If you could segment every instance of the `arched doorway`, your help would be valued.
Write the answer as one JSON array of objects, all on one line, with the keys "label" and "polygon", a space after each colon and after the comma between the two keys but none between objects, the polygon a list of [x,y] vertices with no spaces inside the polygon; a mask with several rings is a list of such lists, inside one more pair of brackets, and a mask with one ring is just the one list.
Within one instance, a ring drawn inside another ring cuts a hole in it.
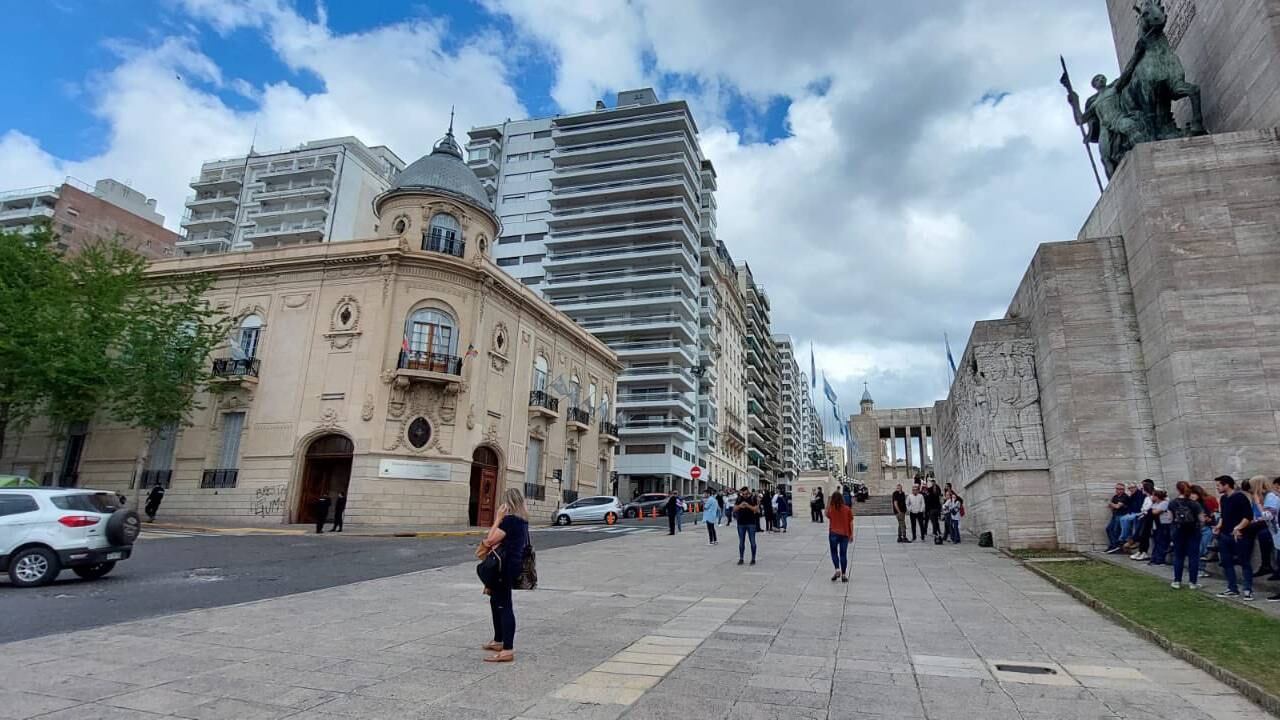
[{"label": "arched doorway", "polygon": [[[305,456],[301,490],[295,514],[296,523],[313,523],[317,522],[315,500],[321,496],[335,497],[338,493],[348,494],[352,464],[353,444],[349,438],[338,434],[320,436],[312,441],[308,447]],[[330,503],[330,515],[334,506]]]},{"label": "arched doorway", "polygon": [[488,526],[493,522],[496,505],[498,481],[499,460],[494,450],[486,446],[480,446],[473,452],[473,461],[470,476],[470,492],[468,504],[468,521],[471,526]]}]

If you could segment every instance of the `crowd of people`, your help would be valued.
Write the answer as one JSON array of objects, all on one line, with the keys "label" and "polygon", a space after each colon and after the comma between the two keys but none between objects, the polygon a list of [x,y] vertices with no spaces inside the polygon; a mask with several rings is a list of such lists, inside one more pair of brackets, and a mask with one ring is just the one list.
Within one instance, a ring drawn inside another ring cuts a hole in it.
[{"label": "crowd of people", "polygon": [[[1199,589],[1199,578],[1210,574],[1205,565],[1218,562],[1227,585],[1218,597],[1254,600],[1254,580],[1280,581],[1280,559],[1276,555],[1275,538],[1280,532],[1280,478],[1254,477],[1238,482],[1229,474],[1215,478],[1215,493],[1199,485],[1181,481],[1176,484],[1174,498],[1148,478],[1140,484],[1117,484],[1108,505],[1111,515],[1107,528],[1109,554],[1128,552],[1130,559],[1154,565],[1172,565],[1172,588],[1180,589],[1185,575],[1191,589]],[[1280,602],[1280,591],[1267,596],[1268,602]]]},{"label": "crowd of people", "polygon": [[[947,541],[958,545],[961,541],[961,521],[965,514],[964,502],[948,482],[943,489],[930,477],[926,480],[915,480],[909,493],[905,492],[901,484],[897,485],[891,497],[894,513],[898,522],[898,543],[910,543],[924,540],[931,536],[936,544],[942,544]],[[911,537],[907,537],[908,525]]]}]

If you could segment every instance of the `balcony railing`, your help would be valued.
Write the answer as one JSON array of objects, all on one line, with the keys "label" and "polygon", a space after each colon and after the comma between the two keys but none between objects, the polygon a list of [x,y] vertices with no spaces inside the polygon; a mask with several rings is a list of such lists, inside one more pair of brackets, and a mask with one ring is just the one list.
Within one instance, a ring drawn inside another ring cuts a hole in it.
[{"label": "balcony railing", "polygon": [[605,421],[600,423],[599,430],[600,434],[615,437],[618,435],[618,425],[615,423]]},{"label": "balcony railing", "polygon": [[451,375],[461,375],[462,360],[460,357],[439,353],[420,351],[407,351],[401,350],[399,357],[397,369],[425,371]]},{"label": "balcony railing", "polygon": [[546,391],[540,390],[535,390],[530,392],[529,399],[529,407],[543,408],[552,412],[558,412],[559,400]]},{"label": "balcony railing", "polygon": [[541,501],[545,500],[545,486],[534,483],[525,483],[524,489],[524,493],[526,500],[537,500]]},{"label": "balcony railing", "polygon": [[212,367],[212,373],[215,377],[226,378],[259,377],[260,360],[256,358],[218,358],[213,360]]},{"label": "balcony railing", "polygon": [[236,487],[238,476],[238,469],[232,468],[228,469],[207,469],[203,471],[200,487],[205,489],[216,488],[232,488]]},{"label": "balcony railing", "polygon": [[570,407],[567,412],[567,420],[585,425],[589,425],[591,421],[591,412],[587,409],[576,407]]},{"label": "balcony railing", "polygon": [[136,488],[145,490],[145,489],[156,486],[167,488],[171,487],[172,474],[172,470],[145,470],[141,474]]},{"label": "balcony railing", "polygon": [[440,235],[429,235],[423,237],[422,249],[426,251],[445,254],[461,258],[465,250],[465,241],[461,239]]},{"label": "balcony railing", "polygon": [[579,494],[578,490],[566,489],[562,491],[562,497],[564,504],[575,502],[579,499]]}]

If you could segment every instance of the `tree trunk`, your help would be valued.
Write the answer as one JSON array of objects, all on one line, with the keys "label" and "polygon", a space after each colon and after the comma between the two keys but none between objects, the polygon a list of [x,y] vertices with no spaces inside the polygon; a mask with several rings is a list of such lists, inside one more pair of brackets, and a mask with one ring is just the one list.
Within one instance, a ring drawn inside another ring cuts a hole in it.
[{"label": "tree trunk", "polygon": [[147,430],[143,435],[141,446],[136,454],[132,485],[133,500],[132,504],[135,511],[139,511],[141,500],[141,479],[149,458],[150,449],[157,434],[157,430]]}]

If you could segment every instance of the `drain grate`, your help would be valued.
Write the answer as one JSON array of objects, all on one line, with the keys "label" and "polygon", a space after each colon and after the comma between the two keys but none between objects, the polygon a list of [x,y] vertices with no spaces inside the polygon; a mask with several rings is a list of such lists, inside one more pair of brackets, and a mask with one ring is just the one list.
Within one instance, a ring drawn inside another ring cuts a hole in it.
[{"label": "drain grate", "polygon": [[1035,675],[1056,675],[1057,671],[1049,667],[1011,664],[996,664],[995,667],[997,671]]}]

